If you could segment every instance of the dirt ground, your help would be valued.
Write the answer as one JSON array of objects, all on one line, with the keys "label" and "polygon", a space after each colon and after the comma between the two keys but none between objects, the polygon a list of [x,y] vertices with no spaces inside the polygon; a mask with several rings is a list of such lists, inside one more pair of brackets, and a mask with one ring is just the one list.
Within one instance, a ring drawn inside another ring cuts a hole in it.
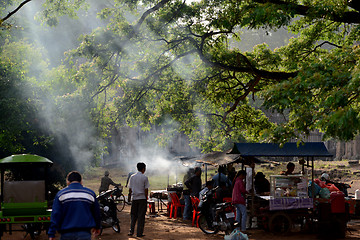
[{"label": "dirt ground", "polygon": [[[121,233],[116,233],[110,228],[104,229],[101,236],[93,237],[94,240],[117,240],[130,239],[159,240],[178,240],[217,239],[224,239],[224,233],[220,233],[213,235],[206,235],[198,228],[192,226],[191,222],[184,222],[180,219],[169,219],[165,214],[165,212],[155,216],[153,215],[147,215],[146,217],[145,232],[144,230],[145,237],[141,238],[126,236],[129,231],[130,216],[129,212],[130,210],[130,206],[126,206],[124,210],[118,214],[120,221]],[[258,240],[266,239],[267,240],[272,239],[289,240],[318,239],[317,234],[306,234],[295,231],[283,236],[274,235],[271,233],[258,229],[249,229],[249,239]],[[346,235],[346,239],[360,239],[360,220],[353,220],[348,223],[348,230]],[[22,232],[13,232],[12,235],[5,234],[1,239],[8,240],[31,240],[30,236],[23,237],[26,235]],[[48,238],[45,233],[40,233],[42,234],[35,239],[39,240],[44,240]],[[59,239],[59,234],[56,238]]]}]

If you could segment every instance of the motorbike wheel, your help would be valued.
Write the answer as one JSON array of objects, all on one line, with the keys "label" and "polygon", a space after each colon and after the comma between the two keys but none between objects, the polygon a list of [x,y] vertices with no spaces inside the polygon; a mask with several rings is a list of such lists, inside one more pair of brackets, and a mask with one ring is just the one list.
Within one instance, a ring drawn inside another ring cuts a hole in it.
[{"label": "motorbike wheel", "polygon": [[216,234],[219,230],[218,228],[214,227],[212,227],[208,226],[208,225],[205,215],[200,215],[199,219],[198,220],[199,227],[204,233],[209,234]]},{"label": "motorbike wheel", "polygon": [[117,211],[120,212],[124,209],[126,201],[125,202],[125,197],[122,193],[120,196],[115,197],[114,201],[116,204]]},{"label": "motorbike wheel", "polygon": [[112,228],[116,233],[120,233],[120,227],[119,223],[117,223],[113,225]]}]

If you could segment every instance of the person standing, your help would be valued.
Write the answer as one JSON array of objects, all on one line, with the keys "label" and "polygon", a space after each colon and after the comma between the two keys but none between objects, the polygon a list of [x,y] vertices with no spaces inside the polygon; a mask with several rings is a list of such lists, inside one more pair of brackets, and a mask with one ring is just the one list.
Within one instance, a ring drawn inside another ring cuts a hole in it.
[{"label": "person standing", "polygon": [[224,182],[226,185],[226,187],[231,187],[232,182],[228,178],[225,173],[226,172],[226,168],[222,166],[219,166],[218,171],[219,172],[215,175],[214,175],[212,179],[214,183],[214,188],[221,185],[219,184],[222,182]]},{"label": "person standing", "polygon": [[199,193],[201,190],[202,185],[201,178],[201,174],[202,172],[200,167],[196,167],[194,171],[194,175],[187,180],[185,181],[185,185],[189,188],[190,192],[190,195],[199,198]]},{"label": "person standing", "polygon": [[185,184],[185,183],[193,174],[194,170],[193,168],[189,168],[183,178],[183,182],[184,184],[183,189],[184,205],[185,205],[183,213],[183,220],[191,220],[192,218],[192,205],[190,197],[190,190]]},{"label": "person standing", "polygon": [[132,175],[136,173],[135,171],[130,171],[128,174],[125,187],[128,187],[129,180]]},{"label": "person standing", "polygon": [[117,186],[117,187],[121,186],[120,182],[119,184],[114,183],[112,179],[109,176],[109,171],[106,170],[104,174],[104,177],[101,178],[101,183],[99,189],[99,195],[102,191],[103,192],[108,190],[110,185]]},{"label": "person standing", "polygon": [[244,170],[239,170],[233,181],[233,185],[232,202],[236,209],[236,222],[241,223],[241,231],[246,231],[246,224],[247,214],[246,203],[245,194],[247,193],[245,185],[244,180],[246,177],[246,171]]},{"label": "person standing", "polygon": [[68,174],[66,179],[67,187],[61,190],[56,194],[52,208],[50,227],[48,231],[49,240],[54,240],[56,231],[58,231],[61,235],[61,240],[91,240],[91,234],[99,235],[101,226],[101,217],[99,204],[93,191],[82,186],[82,177],[80,173],[76,171],[73,171]]},{"label": "person standing", "polygon": [[129,182],[129,201],[133,200],[132,201],[131,210],[131,222],[130,231],[127,235],[132,236],[134,233],[135,225],[137,221],[137,237],[141,237],[146,236],[143,234],[145,223],[145,216],[147,208],[148,189],[150,185],[149,184],[148,177],[144,175],[146,169],[146,164],[141,162],[137,164],[138,172],[130,177]]}]

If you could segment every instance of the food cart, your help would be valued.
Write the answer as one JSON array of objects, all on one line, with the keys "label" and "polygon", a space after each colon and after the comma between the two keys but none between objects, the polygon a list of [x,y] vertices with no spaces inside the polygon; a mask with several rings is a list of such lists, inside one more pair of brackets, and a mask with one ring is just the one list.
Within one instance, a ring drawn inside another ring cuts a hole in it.
[{"label": "food cart", "polygon": [[359,200],[345,198],[336,193],[331,195],[330,199],[325,199],[317,198],[315,193],[314,176],[314,158],[331,158],[332,156],[322,142],[311,142],[303,144],[289,143],[285,143],[281,148],[278,144],[264,143],[235,143],[233,149],[228,153],[233,154],[240,154],[243,164],[253,165],[251,159],[258,157],[297,157],[302,167],[302,174],[296,175],[276,175],[270,176],[271,190],[269,196],[262,196],[256,195],[253,190],[248,199],[248,209],[250,220],[256,219],[258,226],[276,233],[285,233],[291,230],[295,223],[298,223],[303,230],[314,230],[314,227],[321,235],[321,232],[338,234],[340,238],[345,235],[346,225],[350,218],[355,216],[358,211],[360,205]]}]

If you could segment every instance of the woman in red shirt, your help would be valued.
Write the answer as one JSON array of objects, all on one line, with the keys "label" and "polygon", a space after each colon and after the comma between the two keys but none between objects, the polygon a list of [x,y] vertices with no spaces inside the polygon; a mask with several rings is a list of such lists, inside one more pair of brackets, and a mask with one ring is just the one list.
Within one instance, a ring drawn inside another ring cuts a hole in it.
[{"label": "woman in red shirt", "polygon": [[232,184],[233,185],[232,202],[236,209],[236,221],[241,224],[241,231],[245,231],[246,229],[246,222],[247,216],[246,203],[245,194],[247,193],[244,181],[243,181],[246,177],[246,171],[244,170],[240,170],[235,177]]}]

